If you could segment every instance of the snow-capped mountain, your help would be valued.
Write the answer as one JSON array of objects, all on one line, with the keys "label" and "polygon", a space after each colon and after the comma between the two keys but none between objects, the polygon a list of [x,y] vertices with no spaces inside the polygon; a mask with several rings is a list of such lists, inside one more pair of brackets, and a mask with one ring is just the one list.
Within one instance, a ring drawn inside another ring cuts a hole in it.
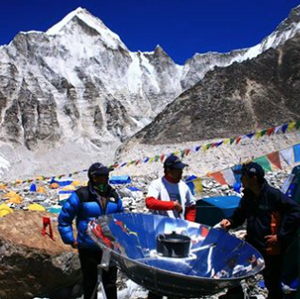
[{"label": "snow-capped mountain", "polygon": [[300,17],[300,6],[291,12],[290,17],[278,26],[277,30],[255,47],[221,54],[217,53],[197,54],[183,66],[177,65],[164,51],[161,47],[157,46],[153,52],[131,52],[116,34],[107,28],[103,22],[81,7],[72,12],[46,32],[20,32],[9,45],[0,47],[0,137],[3,142],[13,142],[34,150],[41,145],[61,143],[69,141],[100,146],[114,143],[118,144],[148,124],[162,109],[179,95],[203,78],[207,72],[217,66],[223,67],[238,62],[255,57],[270,47],[277,47],[299,31]]},{"label": "snow-capped mountain", "polygon": [[32,149],[42,142],[52,142],[66,139],[77,140],[84,137],[89,141],[97,145],[107,142],[114,142],[132,134],[149,122],[162,108],[182,91],[179,80],[182,68],[174,63],[159,46],[152,53],[130,52],[117,35],[112,32],[99,20],[83,9],[79,8],[67,16],[60,22],[46,32],[20,32],[8,46],[3,46],[0,50],[0,73],[1,79],[0,88],[1,106],[1,139],[5,141],[11,141],[23,144]]}]

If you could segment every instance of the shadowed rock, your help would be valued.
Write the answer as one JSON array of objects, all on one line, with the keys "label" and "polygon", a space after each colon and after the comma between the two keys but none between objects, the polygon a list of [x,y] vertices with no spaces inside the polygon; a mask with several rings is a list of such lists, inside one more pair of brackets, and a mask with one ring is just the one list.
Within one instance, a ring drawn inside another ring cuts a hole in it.
[{"label": "shadowed rock", "polygon": [[57,222],[51,221],[54,234],[54,240],[51,239],[49,235],[42,236],[43,216],[52,217],[54,215],[45,212],[27,211],[17,211],[0,219],[0,297],[3,299],[28,298],[32,298],[36,296],[46,296],[52,298],[72,298],[71,292],[73,286],[81,283],[81,276],[80,265],[77,253],[69,246],[62,243],[57,227]]}]

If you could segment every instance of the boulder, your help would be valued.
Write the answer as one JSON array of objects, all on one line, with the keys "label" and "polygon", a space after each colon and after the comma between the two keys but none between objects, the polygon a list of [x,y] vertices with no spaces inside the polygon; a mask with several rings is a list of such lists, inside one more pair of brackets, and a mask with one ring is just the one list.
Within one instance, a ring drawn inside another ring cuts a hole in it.
[{"label": "boulder", "polygon": [[[57,217],[50,213],[38,211],[18,211],[7,215],[0,219],[0,295],[1,299],[30,298],[37,297],[60,298],[71,298],[71,293],[74,288],[81,284],[81,275],[80,264],[77,251],[66,245],[62,242],[57,228]],[[53,239],[51,239],[49,232],[49,225],[46,229],[46,235],[42,235],[43,221],[43,217],[50,217],[53,231]]]}]

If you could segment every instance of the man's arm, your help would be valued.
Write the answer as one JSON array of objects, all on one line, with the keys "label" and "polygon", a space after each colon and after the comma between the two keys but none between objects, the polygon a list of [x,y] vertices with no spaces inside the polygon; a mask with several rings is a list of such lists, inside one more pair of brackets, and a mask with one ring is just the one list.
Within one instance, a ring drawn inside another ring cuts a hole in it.
[{"label": "man's arm", "polygon": [[185,213],[185,219],[192,222],[195,222],[196,218],[196,202],[195,198],[192,194],[188,186],[186,185],[187,190],[186,195]]},{"label": "man's arm", "polygon": [[227,219],[223,219],[220,223],[221,227],[228,230],[234,228],[235,228],[243,224],[246,218],[245,209],[245,198],[243,197],[240,202],[239,206],[234,212],[233,216]]},{"label": "man's arm", "polygon": [[147,197],[145,201],[146,201],[146,207],[151,210],[173,210],[175,207],[175,202],[171,201],[162,201],[157,199],[153,197]]},{"label": "man's arm", "polygon": [[182,209],[181,205],[177,202],[171,201],[163,201],[159,199],[161,190],[160,191],[160,186],[158,181],[154,181],[150,184],[146,200],[145,198],[146,207],[151,210],[157,210],[164,211],[171,210],[175,210],[180,213],[182,212]]},{"label": "man's arm", "polygon": [[69,244],[75,247],[77,246],[73,233],[72,223],[78,212],[80,204],[80,201],[75,191],[72,194],[67,201],[63,206],[58,218],[58,226],[59,232],[63,241],[65,244]]}]

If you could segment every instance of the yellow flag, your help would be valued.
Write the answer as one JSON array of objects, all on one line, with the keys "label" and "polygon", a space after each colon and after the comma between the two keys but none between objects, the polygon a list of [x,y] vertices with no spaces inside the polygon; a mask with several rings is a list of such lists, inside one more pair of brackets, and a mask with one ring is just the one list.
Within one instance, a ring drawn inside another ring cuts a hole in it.
[{"label": "yellow flag", "polygon": [[202,185],[202,180],[199,176],[199,178],[197,178],[194,180],[193,181],[197,195],[198,194],[202,193],[202,188],[203,190]]},{"label": "yellow flag", "polygon": [[286,130],[290,131],[295,127],[296,123],[297,122],[292,122],[288,124],[288,129]]},{"label": "yellow flag", "polygon": [[260,132],[256,132],[255,136],[258,140],[261,136],[261,132],[259,131]]}]

